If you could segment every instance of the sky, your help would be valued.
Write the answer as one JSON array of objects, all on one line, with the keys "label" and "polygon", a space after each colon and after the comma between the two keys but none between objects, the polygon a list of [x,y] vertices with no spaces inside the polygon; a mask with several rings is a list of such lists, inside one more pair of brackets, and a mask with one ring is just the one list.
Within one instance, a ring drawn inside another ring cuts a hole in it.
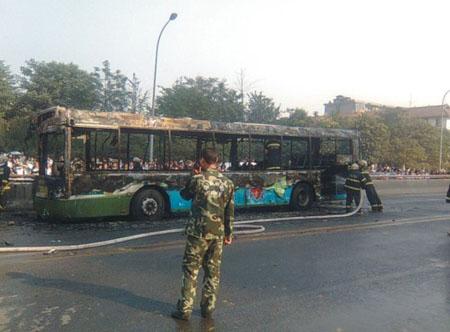
[{"label": "sky", "polygon": [[394,106],[416,106],[440,104],[444,93],[450,88],[450,2],[433,0],[422,1],[382,0],[319,0],[299,1],[277,0],[4,0],[0,0],[0,58],[17,74],[26,60],[33,58],[40,61],[72,62],[89,71],[108,58],[113,69],[120,69],[130,77],[134,71],[140,79],[145,89],[152,89],[154,59],[158,34],[172,12],[176,12],[179,16],[167,26],[160,42],[157,86],[169,87],[181,76],[194,77],[198,75],[226,79],[230,87],[237,88],[238,73],[244,72],[246,92],[259,91],[272,98],[282,109],[299,107],[311,112],[323,112],[323,104],[341,94],[357,99]]}]

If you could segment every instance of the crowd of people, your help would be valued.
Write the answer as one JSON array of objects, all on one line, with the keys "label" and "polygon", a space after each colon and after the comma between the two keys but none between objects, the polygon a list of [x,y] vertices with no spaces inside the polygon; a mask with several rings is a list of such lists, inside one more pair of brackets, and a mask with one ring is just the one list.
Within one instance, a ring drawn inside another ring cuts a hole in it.
[{"label": "crowd of people", "polygon": [[7,165],[10,171],[10,175],[15,176],[13,175],[20,176],[26,176],[37,175],[39,171],[39,164],[36,158],[32,157],[28,157],[21,153],[17,152],[12,152],[5,154],[0,154],[0,157],[7,159]]},{"label": "crowd of people", "polygon": [[374,164],[370,166],[370,173],[378,175],[430,175],[445,174],[447,173],[444,169],[440,172],[436,170],[432,169],[420,168],[399,168],[394,166]]}]

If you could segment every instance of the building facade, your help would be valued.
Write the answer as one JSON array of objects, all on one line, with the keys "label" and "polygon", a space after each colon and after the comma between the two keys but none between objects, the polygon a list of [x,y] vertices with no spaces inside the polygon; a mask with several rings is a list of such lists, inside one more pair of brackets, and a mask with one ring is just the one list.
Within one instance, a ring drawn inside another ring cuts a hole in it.
[{"label": "building facade", "polygon": [[370,111],[374,112],[383,110],[391,107],[380,104],[367,102],[353,99],[349,97],[339,95],[334,98],[334,100],[324,104],[325,108],[324,112],[326,116],[339,115],[345,116],[350,115],[358,114]]},{"label": "building facade", "polygon": [[356,100],[346,96],[338,95],[331,101],[325,104],[324,115],[329,116],[339,115],[342,116],[352,116],[367,112],[377,112],[394,111],[403,112],[409,116],[415,118],[423,119],[433,126],[439,128],[441,127],[442,116],[444,120],[444,127],[450,130],[450,109],[448,105],[434,105],[418,107],[396,107]]}]

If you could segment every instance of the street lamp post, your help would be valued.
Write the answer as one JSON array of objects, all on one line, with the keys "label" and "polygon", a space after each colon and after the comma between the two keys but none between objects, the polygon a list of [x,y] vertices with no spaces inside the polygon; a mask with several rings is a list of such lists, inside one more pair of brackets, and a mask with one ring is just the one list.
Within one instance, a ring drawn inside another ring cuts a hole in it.
[{"label": "street lamp post", "polygon": [[440,142],[440,146],[439,165],[439,172],[441,172],[442,168],[442,164],[443,146],[443,139],[444,127],[446,127],[446,123],[444,126],[444,120],[445,100],[448,93],[450,93],[450,90],[447,90],[444,95],[442,100],[441,107],[442,105],[441,118],[441,125]]},{"label": "street lamp post", "polygon": [[[162,28],[158,37],[156,47],[156,51],[154,67],[153,88],[152,95],[151,116],[154,116],[155,114],[154,104],[155,100],[156,86],[157,68],[158,58],[159,45],[161,37],[166,27],[169,23],[177,18],[177,14],[176,13],[172,13],[167,21]],[[149,160],[153,162],[153,153],[154,139],[154,135],[151,135],[150,140],[150,147]]]}]

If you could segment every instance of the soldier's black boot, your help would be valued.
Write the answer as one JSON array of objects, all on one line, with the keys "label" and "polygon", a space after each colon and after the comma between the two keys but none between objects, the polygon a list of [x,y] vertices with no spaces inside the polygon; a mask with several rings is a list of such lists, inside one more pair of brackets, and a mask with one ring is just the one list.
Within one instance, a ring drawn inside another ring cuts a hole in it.
[{"label": "soldier's black boot", "polygon": [[171,313],[171,317],[177,319],[187,321],[190,319],[191,315],[190,313],[186,313],[181,311],[177,309]]}]

